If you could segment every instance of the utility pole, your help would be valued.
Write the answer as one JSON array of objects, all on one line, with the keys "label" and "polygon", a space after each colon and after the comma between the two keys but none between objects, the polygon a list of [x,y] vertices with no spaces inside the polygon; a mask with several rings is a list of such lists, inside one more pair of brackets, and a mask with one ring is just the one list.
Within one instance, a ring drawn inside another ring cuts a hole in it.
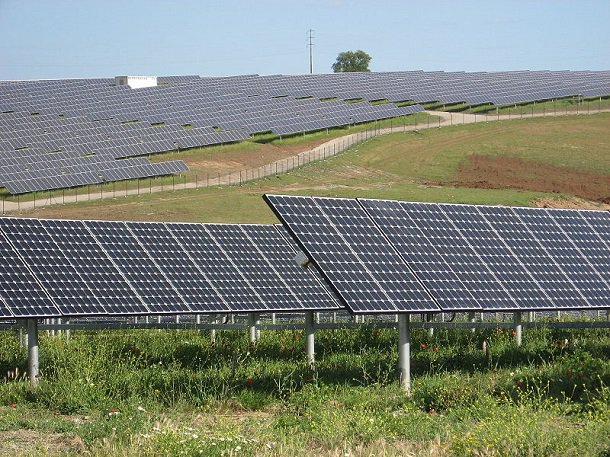
[{"label": "utility pole", "polygon": [[313,32],[315,32],[311,29],[309,29],[307,34],[308,38],[309,56],[309,60],[310,74],[313,74],[313,38],[314,40]]}]

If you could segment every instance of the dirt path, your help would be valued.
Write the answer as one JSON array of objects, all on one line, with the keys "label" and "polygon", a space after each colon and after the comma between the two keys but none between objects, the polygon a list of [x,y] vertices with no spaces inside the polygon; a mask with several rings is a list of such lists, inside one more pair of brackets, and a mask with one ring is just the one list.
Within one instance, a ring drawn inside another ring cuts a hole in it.
[{"label": "dirt path", "polygon": [[[448,126],[490,122],[504,120],[510,120],[537,117],[544,117],[574,115],[574,112],[544,113],[532,113],[525,115],[495,115],[455,113],[436,111],[427,111],[427,113],[438,118],[421,124],[400,126],[355,133],[332,139],[318,145],[311,149],[247,170],[235,171],[209,178],[204,181],[186,182],[173,185],[155,186],[143,189],[126,189],[122,191],[110,191],[80,195],[74,195],[20,202],[2,201],[2,208],[3,214],[53,205],[83,201],[91,201],[147,193],[165,192],[169,189],[174,190],[192,189],[205,187],[235,185],[260,178],[284,173],[314,161],[323,160],[338,154],[367,139],[380,135]],[[610,110],[597,110],[593,112],[581,112],[580,115],[595,114],[599,112],[610,112]]]}]

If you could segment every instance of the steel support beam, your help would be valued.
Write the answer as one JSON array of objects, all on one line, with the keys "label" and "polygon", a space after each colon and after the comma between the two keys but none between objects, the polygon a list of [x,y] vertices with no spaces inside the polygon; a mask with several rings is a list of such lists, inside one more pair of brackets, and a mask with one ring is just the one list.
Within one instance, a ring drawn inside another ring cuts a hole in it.
[{"label": "steel support beam", "polygon": [[406,393],[410,395],[411,386],[410,353],[411,338],[410,333],[410,316],[405,313],[400,313],[398,322],[399,334],[399,381],[401,386]]},{"label": "steel support beam", "polygon": [[39,345],[38,324],[36,319],[28,319],[27,322],[28,346],[28,375],[31,387],[37,387],[39,380]]},{"label": "steel support beam", "polygon": [[513,314],[514,332],[514,333],[515,342],[518,348],[522,345],[522,313],[520,312],[514,312]]},{"label": "steel support beam", "polygon": [[315,328],[315,317],[313,312],[305,312],[305,335],[306,345],[307,361],[310,368],[313,368],[315,364],[315,340],[314,336]]}]

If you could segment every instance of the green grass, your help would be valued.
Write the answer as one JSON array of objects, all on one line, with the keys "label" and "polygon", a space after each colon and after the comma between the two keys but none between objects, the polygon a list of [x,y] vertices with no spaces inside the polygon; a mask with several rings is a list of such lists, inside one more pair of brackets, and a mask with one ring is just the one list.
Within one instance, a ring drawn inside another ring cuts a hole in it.
[{"label": "green grass", "polygon": [[[126,331],[73,331],[70,339],[41,335],[41,367],[43,378],[37,391],[31,390],[25,380],[0,382],[0,437],[10,431],[35,431],[41,439],[52,433],[82,444],[83,450],[95,455],[199,455],[222,455],[335,455],[420,455],[561,455],[604,456],[610,449],[610,337],[607,330],[526,330],[522,347],[516,349],[509,331],[492,329],[476,331],[436,331],[434,338],[422,330],[414,330],[412,359],[414,380],[412,397],[405,396],[396,383],[397,333],[394,329],[362,329],[350,330],[324,330],[316,333],[317,367],[312,371],[306,366],[303,331],[263,331],[258,345],[249,348],[245,331],[221,331],[212,346],[207,332],[138,330]],[[25,350],[19,346],[16,335],[6,331],[0,341],[0,372],[25,368]],[[480,349],[485,339],[491,349],[487,356]]]}]

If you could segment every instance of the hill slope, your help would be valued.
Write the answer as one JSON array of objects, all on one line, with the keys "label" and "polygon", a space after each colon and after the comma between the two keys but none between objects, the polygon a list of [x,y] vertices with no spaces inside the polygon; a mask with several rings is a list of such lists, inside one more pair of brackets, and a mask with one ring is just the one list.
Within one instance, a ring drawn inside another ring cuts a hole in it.
[{"label": "hill slope", "polygon": [[610,113],[587,116],[573,116],[504,121],[448,127],[411,133],[399,133],[374,138],[337,157],[305,166],[287,174],[263,179],[241,186],[169,192],[39,209],[25,213],[29,216],[89,219],[251,222],[274,222],[275,218],[260,197],[264,192],[340,196],[355,196],[409,200],[490,204],[533,205],[541,201],[559,206],[573,206],[574,202],[565,200],[577,197],[598,202],[578,201],[577,205],[596,205],[610,199]]}]

